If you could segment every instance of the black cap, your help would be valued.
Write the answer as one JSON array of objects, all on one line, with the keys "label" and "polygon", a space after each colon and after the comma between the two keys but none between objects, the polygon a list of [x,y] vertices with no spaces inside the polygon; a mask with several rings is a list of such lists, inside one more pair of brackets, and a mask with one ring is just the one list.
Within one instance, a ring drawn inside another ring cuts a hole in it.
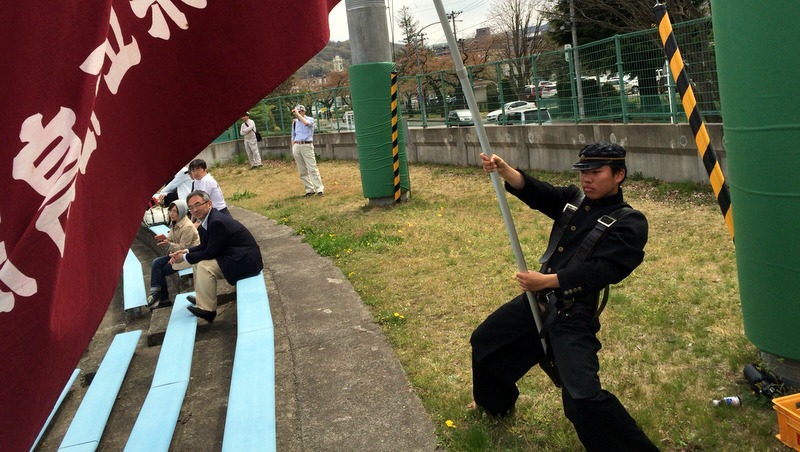
[{"label": "black cap", "polygon": [[579,152],[579,161],[573,164],[572,170],[580,171],[599,168],[605,165],[618,165],[625,166],[625,162],[626,150],[617,144],[599,142],[587,145]]}]

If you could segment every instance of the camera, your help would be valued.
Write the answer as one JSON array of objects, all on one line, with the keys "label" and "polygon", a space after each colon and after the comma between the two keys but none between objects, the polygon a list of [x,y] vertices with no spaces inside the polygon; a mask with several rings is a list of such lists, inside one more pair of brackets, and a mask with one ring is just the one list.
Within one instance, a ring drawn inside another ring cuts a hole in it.
[{"label": "camera", "polygon": [[749,384],[752,391],[757,395],[761,395],[770,398],[778,397],[786,393],[785,385],[774,375],[759,365],[747,364],[743,370],[744,376]]}]

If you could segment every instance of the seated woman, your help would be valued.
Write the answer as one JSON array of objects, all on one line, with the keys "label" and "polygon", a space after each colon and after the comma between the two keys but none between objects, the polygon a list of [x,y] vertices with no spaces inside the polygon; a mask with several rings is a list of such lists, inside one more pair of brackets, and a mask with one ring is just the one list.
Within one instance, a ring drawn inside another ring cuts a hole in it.
[{"label": "seated woman", "polygon": [[166,277],[182,269],[192,266],[184,261],[175,265],[169,263],[170,258],[169,253],[195,246],[200,243],[199,232],[187,216],[188,208],[186,201],[182,200],[175,200],[169,205],[170,229],[167,235],[159,234],[154,237],[160,246],[166,248],[167,255],[159,257],[153,260],[151,270],[151,283],[150,294],[147,300],[148,307],[152,310],[154,309],[172,306],[172,302],[169,298],[167,281]]}]

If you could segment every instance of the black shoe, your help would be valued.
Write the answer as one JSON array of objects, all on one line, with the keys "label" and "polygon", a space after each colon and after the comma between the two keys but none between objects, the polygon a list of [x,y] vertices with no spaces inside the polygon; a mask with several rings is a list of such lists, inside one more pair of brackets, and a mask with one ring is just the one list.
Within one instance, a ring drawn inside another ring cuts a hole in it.
[{"label": "black shoe", "polygon": [[208,311],[198,308],[195,306],[187,306],[187,310],[197,317],[205,320],[209,323],[213,323],[216,316],[216,311]]},{"label": "black shoe", "polygon": [[150,307],[151,310],[159,309],[162,308],[171,307],[173,304],[172,300],[171,302],[168,297],[167,297],[160,299],[158,303],[155,305]]},{"label": "black shoe", "polygon": [[193,305],[196,305],[196,297],[192,295],[189,295],[186,297],[188,302]]},{"label": "black shoe", "polygon": [[324,196],[324,192],[317,192],[316,195],[322,197],[320,196]]},{"label": "black shoe", "polygon": [[304,197],[310,197],[314,195],[314,193],[312,192],[307,192],[309,193],[305,193]]},{"label": "black shoe", "polygon": [[160,295],[157,293],[150,293],[150,294],[147,299],[147,306],[152,310],[157,303],[158,305],[158,303],[160,299]]}]

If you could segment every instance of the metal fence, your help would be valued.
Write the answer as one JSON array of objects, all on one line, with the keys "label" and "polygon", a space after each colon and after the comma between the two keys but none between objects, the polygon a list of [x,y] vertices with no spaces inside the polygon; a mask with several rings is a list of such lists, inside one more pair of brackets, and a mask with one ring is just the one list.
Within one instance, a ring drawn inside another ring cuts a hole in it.
[{"label": "metal fence", "polygon": [[[562,50],[541,53],[518,59],[497,61],[466,67],[483,118],[489,123],[511,123],[503,105],[513,101],[533,102],[536,108],[548,113],[531,115],[533,123],[550,122],[646,122],[675,123],[686,122],[686,117],[667,65],[657,28],[652,28]],[[266,131],[265,135],[291,134],[291,107],[301,102],[317,120],[317,131],[325,132],[354,130],[349,86],[287,96],[267,97],[250,111],[260,130]],[[399,77],[398,96],[402,115],[412,127],[452,125],[447,119],[452,111],[468,108],[455,70],[444,70],[412,76]],[[693,85],[698,107],[709,122],[722,122],[711,17],[673,25],[673,30]]]}]

